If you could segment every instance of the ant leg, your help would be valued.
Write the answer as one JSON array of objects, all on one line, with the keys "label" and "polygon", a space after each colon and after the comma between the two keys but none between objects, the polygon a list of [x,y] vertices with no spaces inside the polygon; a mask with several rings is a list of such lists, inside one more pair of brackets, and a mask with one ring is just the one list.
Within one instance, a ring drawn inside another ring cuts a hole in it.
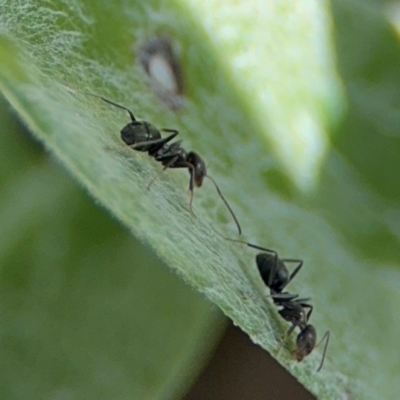
[{"label": "ant leg", "polygon": [[147,190],[149,190],[151,186],[160,174],[162,173],[174,163],[178,158],[178,156],[176,156],[172,158],[168,163],[164,165],[163,169],[158,173],[155,176],[150,182],[147,187]]},{"label": "ant leg", "polygon": [[157,145],[148,152],[150,156],[154,156],[157,152],[160,149],[167,143],[176,137],[179,133],[177,130],[173,129],[161,129],[160,131],[172,132],[173,133],[165,138],[156,139],[148,141],[144,144],[153,144]]},{"label": "ant leg", "polygon": [[[295,300],[297,303],[297,300],[296,299],[300,296],[297,294],[291,294],[287,292],[283,292],[285,293],[273,293],[266,297],[271,297],[271,298],[283,301],[286,303],[287,302]],[[301,299],[302,301],[306,301],[310,299]]]},{"label": "ant leg", "polygon": [[279,353],[283,345],[289,337],[293,332],[294,330],[298,325],[299,324],[292,324],[292,325],[287,332],[286,332],[281,341],[275,355],[278,356]]},{"label": "ant leg", "polygon": [[[190,163],[186,161],[182,160],[178,161],[180,157],[179,153],[177,155],[173,157],[171,161],[167,161],[169,162],[164,166],[164,170],[167,168],[171,167],[173,164],[173,168],[188,168],[190,171],[190,179],[189,186],[190,196],[190,200],[189,205],[191,214],[195,217],[196,217],[196,215],[193,211],[192,206],[194,194],[194,182],[195,166]],[[159,162],[160,160],[155,159]]]},{"label": "ant leg", "polygon": [[175,136],[179,133],[178,130],[175,129],[161,128],[160,131],[175,133],[177,134]]},{"label": "ant leg", "polygon": [[168,142],[178,135],[178,134],[177,130],[175,133],[165,138],[162,138],[139,142],[128,146],[133,149],[145,145],[153,145],[151,144],[157,145],[161,145],[156,147],[158,148],[151,152],[152,154],[149,151],[149,155],[152,155],[161,147]]},{"label": "ant leg", "polygon": [[130,117],[133,122],[137,120],[136,119],[131,111],[126,107],[120,104],[114,102],[105,98],[102,96],[95,94],[87,92],[77,91],[79,93],[91,96],[96,97],[102,100],[107,103],[124,110],[127,111]]},{"label": "ant leg", "polygon": [[312,299],[310,298],[302,298],[300,299],[296,299],[295,302],[300,304],[303,308],[306,307],[311,308],[309,307],[313,307],[309,304],[305,302],[308,302]]},{"label": "ant leg", "polygon": [[[190,211],[193,216],[196,217],[196,216],[192,209],[193,196],[194,186],[193,184],[194,180],[194,166],[186,161],[181,161],[183,162],[176,163],[179,165],[175,165],[174,168],[189,168],[191,172],[190,174],[191,176],[189,186],[189,190],[191,194],[189,206],[190,206]],[[175,164],[178,159],[179,159],[179,155],[175,155],[177,156],[172,157],[164,166],[161,172],[156,175],[151,181],[148,186],[147,189],[151,188],[150,187],[154,182],[157,177],[168,168]],[[177,133],[173,134],[176,136]]]},{"label": "ant leg", "polygon": [[220,197],[228,209],[234,220],[238,229],[239,235],[240,236],[242,232],[241,226],[240,225],[232,209],[223,195],[217,184],[213,178],[207,175],[206,175],[213,183]]},{"label": "ant leg", "polygon": [[197,218],[195,213],[193,211],[192,206],[194,195],[194,184],[195,166],[190,163],[186,161],[180,161],[173,167],[178,168],[188,168],[190,171],[189,191],[190,193],[190,200],[189,204],[190,212],[195,218]]},{"label": "ant leg", "polygon": [[326,338],[326,342],[325,345],[321,362],[319,367],[317,370],[318,373],[322,368],[326,354],[327,349],[329,341],[330,336],[330,332],[328,329],[321,340],[316,346],[317,347],[321,344],[324,339]]},{"label": "ant leg", "polygon": [[289,279],[285,286],[286,287],[297,274],[299,272],[303,265],[303,260],[297,259],[282,259],[283,262],[290,262],[299,263],[290,275]]},{"label": "ant leg", "polygon": [[189,206],[191,214],[195,217],[196,217],[192,209],[192,205],[194,194],[194,180],[195,168],[192,164],[188,163],[187,163],[190,170],[190,179],[189,183],[190,199]]},{"label": "ant leg", "polygon": [[306,318],[307,324],[313,311],[313,306],[309,304],[305,303],[303,303],[303,301],[307,301],[310,299],[299,299],[298,301],[303,308],[309,308],[309,310],[306,315]]},{"label": "ant leg", "polygon": [[[265,295],[261,296],[261,298],[272,298],[275,301],[276,298],[278,303],[279,301],[286,303],[292,301],[298,302],[297,298],[300,296],[297,294],[291,294],[287,292],[284,293],[272,293],[269,295]],[[299,301],[307,301],[312,300],[309,298],[305,298],[303,299],[299,299]],[[251,299],[256,299],[260,298],[260,297],[251,297]],[[277,306],[283,306],[283,304],[277,304]]]}]

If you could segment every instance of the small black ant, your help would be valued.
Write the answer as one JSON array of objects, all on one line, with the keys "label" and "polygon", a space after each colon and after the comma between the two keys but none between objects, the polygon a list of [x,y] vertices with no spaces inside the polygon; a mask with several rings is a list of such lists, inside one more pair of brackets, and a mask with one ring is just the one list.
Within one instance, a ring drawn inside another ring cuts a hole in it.
[{"label": "small black ant", "polygon": [[[308,323],[314,307],[308,303],[309,298],[301,299],[297,299],[298,295],[292,295],[287,293],[274,295],[276,305],[282,307],[278,312],[282,318],[291,323],[292,325],[285,335],[279,347],[278,352],[285,341],[289,337],[296,327],[299,327],[300,331],[296,339],[296,349],[294,352],[296,360],[300,362],[307,356],[326,339],[326,341],[321,362],[317,370],[318,373],[322,368],[324,362],[330,335],[329,329],[317,345],[317,333],[315,327]],[[304,311],[309,308],[308,312]]]},{"label": "small black ant", "polygon": [[[138,121],[130,110],[126,107],[98,95],[86,92],[80,92],[80,93],[96,97],[109,104],[128,112],[131,120],[120,132],[121,138],[126,145],[137,151],[146,152],[163,166],[162,172],[169,168],[187,168],[190,175],[189,187],[190,195],[190,211],[194,215],[192,208],[193,196],[194,187],[201,187],[205,177],[209,178],[213,183],[220,197],[228,209],[233,218],[238,229],[239,235],[241,235],[241,227],[233,211],[213,178],[207,174],[207,169],[204,160],[196,152],[192,151],[188,152],[181,147],[181,140],[170,144],[168,143],[177,136],[179,132],[174,129],[159,129],[147,121]],[[161,137],[160,131],[172,133],[165,138]],[[157,174],[147,186],[148,190],[159,174]]]},{"label": "small black ant", "polygon": [[[214,229],[214,231],[226,240],[239,243],[245,244],[249,247],[264,251],[256,255],[256,262],[261,277],[266,286],[270,289],[270,295],[277,307],[282,307],[278,312],[281,317],[292,324],[288,331],[285,335],[278,349],[278,352],[285,341],[292,333],[297,326],[301,330],[297,337],[295,355],[296,360],[300,362],[316,348],[326,338],[326,342],[320,366],[317,370],[318,373],[323,365],[329,340],[330,333],[328,330],[318,345],[316,345],[317,335],[315,327],[308,322],[314,307],[308,303],[309,298],[298,298],[300,295],[283,292],[284,288],[288,285],[301,269],[303,265],[303,261],[299,259],[281,259],[276,251],[262,247],[237,239],[226,238]],[[288,262],[298,263],[295,269],[290,274],[285,264]]]}]

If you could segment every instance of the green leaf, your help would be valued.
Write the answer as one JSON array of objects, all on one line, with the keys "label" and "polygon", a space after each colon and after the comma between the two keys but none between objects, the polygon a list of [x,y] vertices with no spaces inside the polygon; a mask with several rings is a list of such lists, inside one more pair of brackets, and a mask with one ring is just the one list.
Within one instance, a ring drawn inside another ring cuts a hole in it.
[{"label": "green leaf", "polygon": [[140,244],[136,243],[88,199],[65,175],[26,140],[5,111],[3,101],[0,110],[2,125],[0,140],[0,179],[2,190],[0,202],[0,254],[1,266],[0,285],[1,346],[0,355],[2,362],[1,397],[39,399],[54,395],[78,398],[164,398],[166,394],[174,398],[183,393],[203,364],[204,356],[210,351],[219,335],[222,325],[207,303],[181,283],[161,265]]},{"label": "green leaf", "polygon": [[[211,224],[232,237],[235,229],[211,186],[195,192],[195,220],[188,211],[187,173],[169,170],[162,174],[149,191],[145,188],[161,168],[152,160],[123,146],[117,133],[129,119],[123,112],[92,97],[77,94],[73,89],[94,92],[131,107],[135,115],[159,127],[178,128],[186,146],[202,154],[243,224],[245,235],[256,243],[278,250],[282,256],[304,258],[305,266],[289,291],[312,297],[315,309],[311,318],[321,337],[326,329],[331,329],[331,341],[323,372],[314,373],[322,355],[319,348],[300,365],[294,362],[289,351],[281,351],[277,359],[319,398],[395,398],[398,391],[396,378],[400,371],[395,349],[400,322],[395,309],[399,303],[399,210],[394,200],[398,200],[397,175],[400,145],[395,118],[372,118],[373,125],[364,137],[365,115],[373,109],[378,117],[398,103],[398,93],[392,89],[397,82],[398,42],[381,8],[356,2],[334,2],[331,8],[325,2],[256,1],[242,4],[226,1],[203,2],[195,0],[185,5],[179,2],[115,2],[107,4],[53,1],[51,9],[11,2],[1,10],[3,38],[0,42],[1,55],[10,49],[8,61],[0,66],[0,88],[34,133],[53,152],[78,180],[140,239],[150,244],[157,254],[195,288],[203,293],[266,350],[274,352],[287,328],[266,296],[254,263],[254,251],[224,241],[211,230]],[[168,37],[179,50],[185,82],[183,107],[172,113],[153,91],[139,63],[141,45],[151,38]],[[365,32],[374,35],[368,48]],[[390,140],[381,138],[391,132]]]}]

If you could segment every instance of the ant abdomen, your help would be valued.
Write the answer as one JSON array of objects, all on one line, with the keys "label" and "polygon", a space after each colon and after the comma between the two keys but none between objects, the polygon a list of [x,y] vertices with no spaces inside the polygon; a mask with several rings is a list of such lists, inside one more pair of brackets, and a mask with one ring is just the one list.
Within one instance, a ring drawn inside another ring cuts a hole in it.
[{"label": "ant abdomen", "polygon": [[267,286],[275,293],[280,293],[284,288],[290,280],[290,276],[288,271],[283,261],[274,254],[272,253],[259,253],[256,257],[256,261],[259,272],[262,279],[266,286]]},{"label": "ant abdomen", "polygon": [[[154,144],[149,144],[145,142],[147,142],[161,138],[161,135],[158,129],[151,124],[145,121],[132,121],[124,127],[121,131],[121,138],[125,144],[129,146],[136,145],[134,150],[141,151],[149,151]],[[144,144],[138,145],[140,143]]]}]

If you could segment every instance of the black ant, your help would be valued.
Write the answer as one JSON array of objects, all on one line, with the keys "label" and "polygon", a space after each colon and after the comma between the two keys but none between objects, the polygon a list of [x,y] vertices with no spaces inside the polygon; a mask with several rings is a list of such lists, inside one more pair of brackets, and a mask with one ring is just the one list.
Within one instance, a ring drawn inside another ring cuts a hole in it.
[{"label": "black ant", "polygon": [[[278,312],[281,317],[292,324],[282,341],[278,349],[278,352],[288,336],[289,337],[296,327],[300,327],[300,332],[297,337],[295,355],[297,361],[300,362],[308,355],[326,338],[326,342],[321,363],[317,371],[318,373],[323,365],[329,340],[330,333],[328,330],[318,345],[316,345],[317,335],[315,327],[308,322],[314,307],[308,303],[309,298],[298,298],[300,295],[283,292],[284,288],[288,285],[301,269],[303,265],[303,261],[299,259],[280,259],[276,251],[255,245],[241,240],[226,238],[214,229],[214,231],[226,240],[239,243],[245,244],[249,247],[264,251],[256,255],[256,262],[261,277],[266,286],[270,289],[270,295],[277,307],[282,307]],[[285,264],[288,262],[298,263],[294,270],[290,274]]]},{"label": "black ant", "polygon": [[[213,178],[207,174],[207,169],[204,160],[196,152],[192,151],[188,152],[181,147],[181,141],[177,141],[173,143],[168,143],[177,136],[179,132],[174,129],[159,129],[147,121],[138,121],[130,110],[124,106],[95,94],[84,92],[80,93],[96,97],[111,105],[124,110],[128,112],[131,120],[120,132],[121,138],[126,145],[137,151],[146,152],[163,166],[163,171],[169,168],[187,168],[190,175],[189,187],[190,195],[190,211],[194,215],[192,208],[193,196],[194,187],[201,187],[203,183],[203,179],[207,177],[212,181],[219,195],[231,214],[235,222],[240,236],[241,232],[241,227],[233,211]],[[160,131],[172,133],[165,138],[161,137]],[[151,181],[147,188],[149,189],[153,182],[158,177],[158,173]]]},{"label": "black ant", "polygon": [[[324,362],[330,335],[329,329],[317,345],[317,333],[315,327],[308,323],[313,310],[313,306],[307,302],[311,299],[297,299],[298,295],[292,295],[288,293],[282,294],[274,295],[276,305],[282,307],[282,309],[278,311],[282,318],[291,323],[292,325],[285,335],[279,347],[278,352],[288,336],[289,337],[296,327],[299,327],[300,331],[296,339],[296,349],[294,352],[296,360],[300,362],[307,356],[326,339],[325,345],[321,362],[317,370],[318,373],[322,368]],[[304,311],[309,308],[308,312]]]}]

